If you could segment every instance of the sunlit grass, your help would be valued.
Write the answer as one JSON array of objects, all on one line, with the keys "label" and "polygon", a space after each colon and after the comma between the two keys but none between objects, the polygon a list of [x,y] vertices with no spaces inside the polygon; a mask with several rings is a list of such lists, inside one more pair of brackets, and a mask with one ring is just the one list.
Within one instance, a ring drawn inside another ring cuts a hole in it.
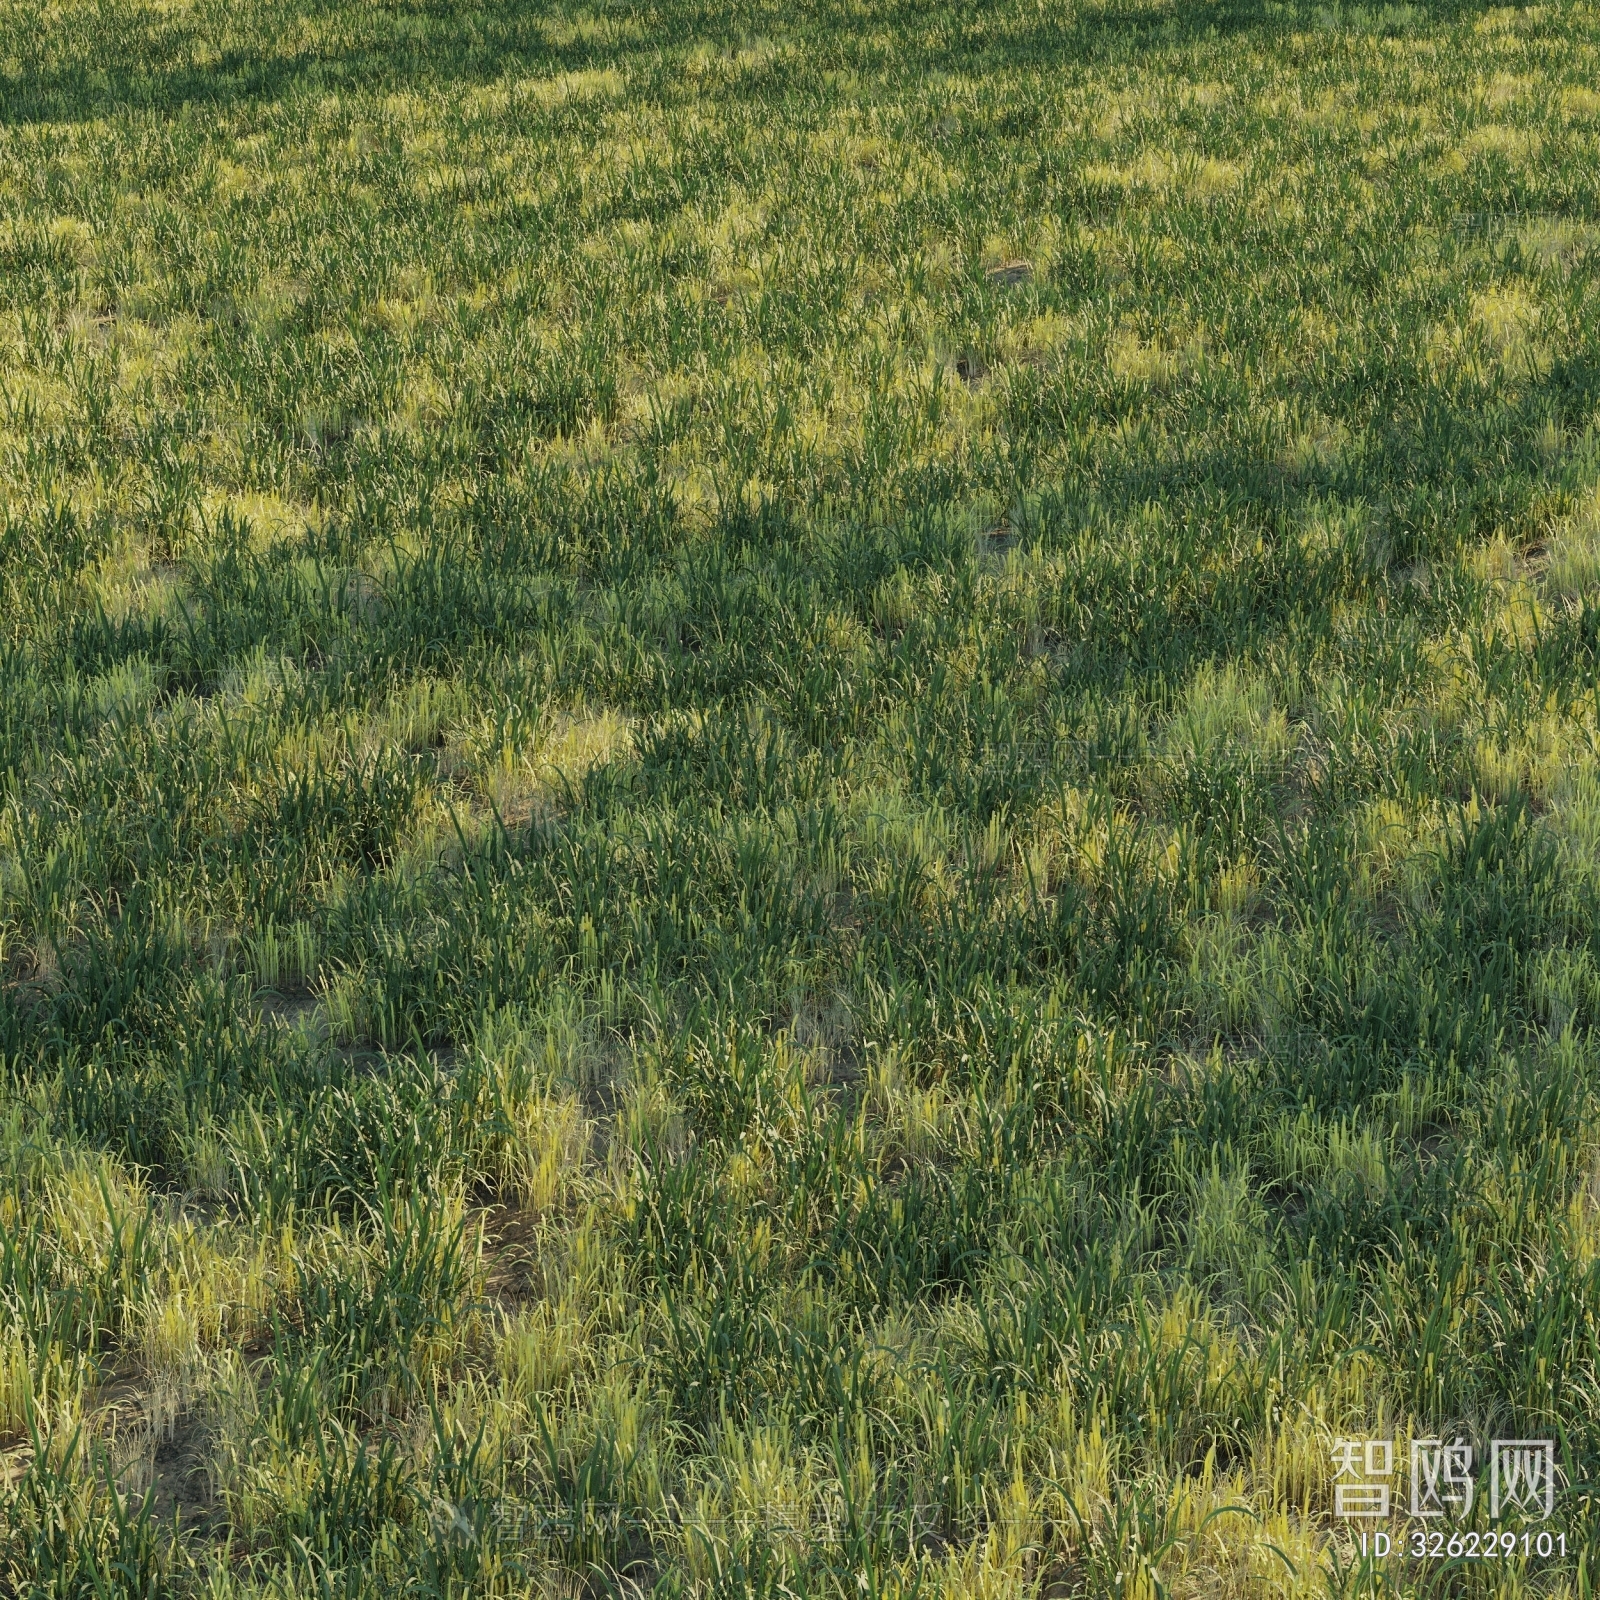
[{"label": "sunlit grass", "polygon": [[1587,6],[646,7],[0,3],[0,1593],[32,1594],[1346,1596],[1419,1571],[1361,1569],[1331,1513],[1335,1437],[1558,1437],[1566,1559],[1452,1571],[1462,1593],[1589,1592],[1599,1310],[1600,404],[1595,16]]}]

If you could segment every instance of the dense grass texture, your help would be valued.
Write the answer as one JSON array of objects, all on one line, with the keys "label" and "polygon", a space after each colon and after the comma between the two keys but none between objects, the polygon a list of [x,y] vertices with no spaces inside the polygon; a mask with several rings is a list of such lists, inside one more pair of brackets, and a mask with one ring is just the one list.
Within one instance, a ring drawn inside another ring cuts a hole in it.
[{"label": "dense grass texture", "polygon": [[[1587,1487],[1600,1455],[1600,12],[1589,4],[1348,8],[1258,0],[728,0],[62,0],[0,4],[0,1595],[1106,1597],[1590,1594],[1600,1545]],[[1555,1437],[1567,1556],[1440,1566],[1363,1560],[1331,1517],[1336,1438]]]}]

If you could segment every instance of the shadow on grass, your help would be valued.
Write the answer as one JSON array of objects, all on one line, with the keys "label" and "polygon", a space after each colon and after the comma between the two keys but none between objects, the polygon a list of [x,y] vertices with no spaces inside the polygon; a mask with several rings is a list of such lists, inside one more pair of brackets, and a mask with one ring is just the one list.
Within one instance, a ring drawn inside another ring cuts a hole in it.
[{"label": "shadow on grass", "polygon": [[[604,66],[626,66],[633,78],[670,95],[681,77],[670,55],[686,48],[736,49],[754,37],[804,39],[806,66],[832,65],[881,74],[889,81],[914,82],[927,74],[1036,66],[1060,71],[1237,34],[1273,35],[1335,16],[1259,3],[1124,3],[1082,7],[1048,18],[1036,7],[906,3],[896,0],[872,8],[603,4],[586,13],[532,0],[359,6],[332,0],[170,10],[162,6],[80,1],[0,27],[11,62],[9,82],[0,77],[0,125],[72,123],[134,110],[172,117],[187,108],[262,108],[308,92],[415,91]],[[1409,32],[1448,23],[1471,5],[1402,6]],[[1385,14],[1358,13],[1362,29],[1386,31]],[[771,94],[771,78],[752,85],[752,93]]]}]

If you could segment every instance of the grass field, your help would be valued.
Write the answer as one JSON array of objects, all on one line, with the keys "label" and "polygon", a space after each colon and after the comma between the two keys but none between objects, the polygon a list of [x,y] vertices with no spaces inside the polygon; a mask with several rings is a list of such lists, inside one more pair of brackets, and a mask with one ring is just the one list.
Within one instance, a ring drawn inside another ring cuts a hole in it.
[{"label": "grass field", "polygon": [[[1600,9],[1175,0],[815,0],[803,6],[538,0],[0,0],[0,1595],[1161,1596],[1592,1593],[1600,1544],[1588,1488],[1600,1447]],[[1555,1438],[1564,1558],[1363,1565],[1331,1513],[1338,1439],[1394,1439],[1398,1509],[1410,1438]]]}]

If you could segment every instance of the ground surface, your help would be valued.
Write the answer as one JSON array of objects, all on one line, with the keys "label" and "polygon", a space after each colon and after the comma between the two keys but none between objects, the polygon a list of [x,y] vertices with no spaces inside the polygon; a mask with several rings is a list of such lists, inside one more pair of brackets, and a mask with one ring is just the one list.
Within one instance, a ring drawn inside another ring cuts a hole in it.
[{"label": "ground surface", "polygon": [[1567,1557],[1393,1568],[1402,1588],[1589,1590],[1588,1481],[1600,1456],[1600,1220],[1596,1199],[1600,898],[1600,16],[1593,8],[997,3],[756,6],[5,1],[0,12],[0,1277],[0,1593],[257,1593],[1343,1595],[1365,1583],[1332,1519],[1337,1440],[1392,1439],[1402,1510],[1410,1438],[1551,1438],[1569,1480],[1552,1518]]}]

